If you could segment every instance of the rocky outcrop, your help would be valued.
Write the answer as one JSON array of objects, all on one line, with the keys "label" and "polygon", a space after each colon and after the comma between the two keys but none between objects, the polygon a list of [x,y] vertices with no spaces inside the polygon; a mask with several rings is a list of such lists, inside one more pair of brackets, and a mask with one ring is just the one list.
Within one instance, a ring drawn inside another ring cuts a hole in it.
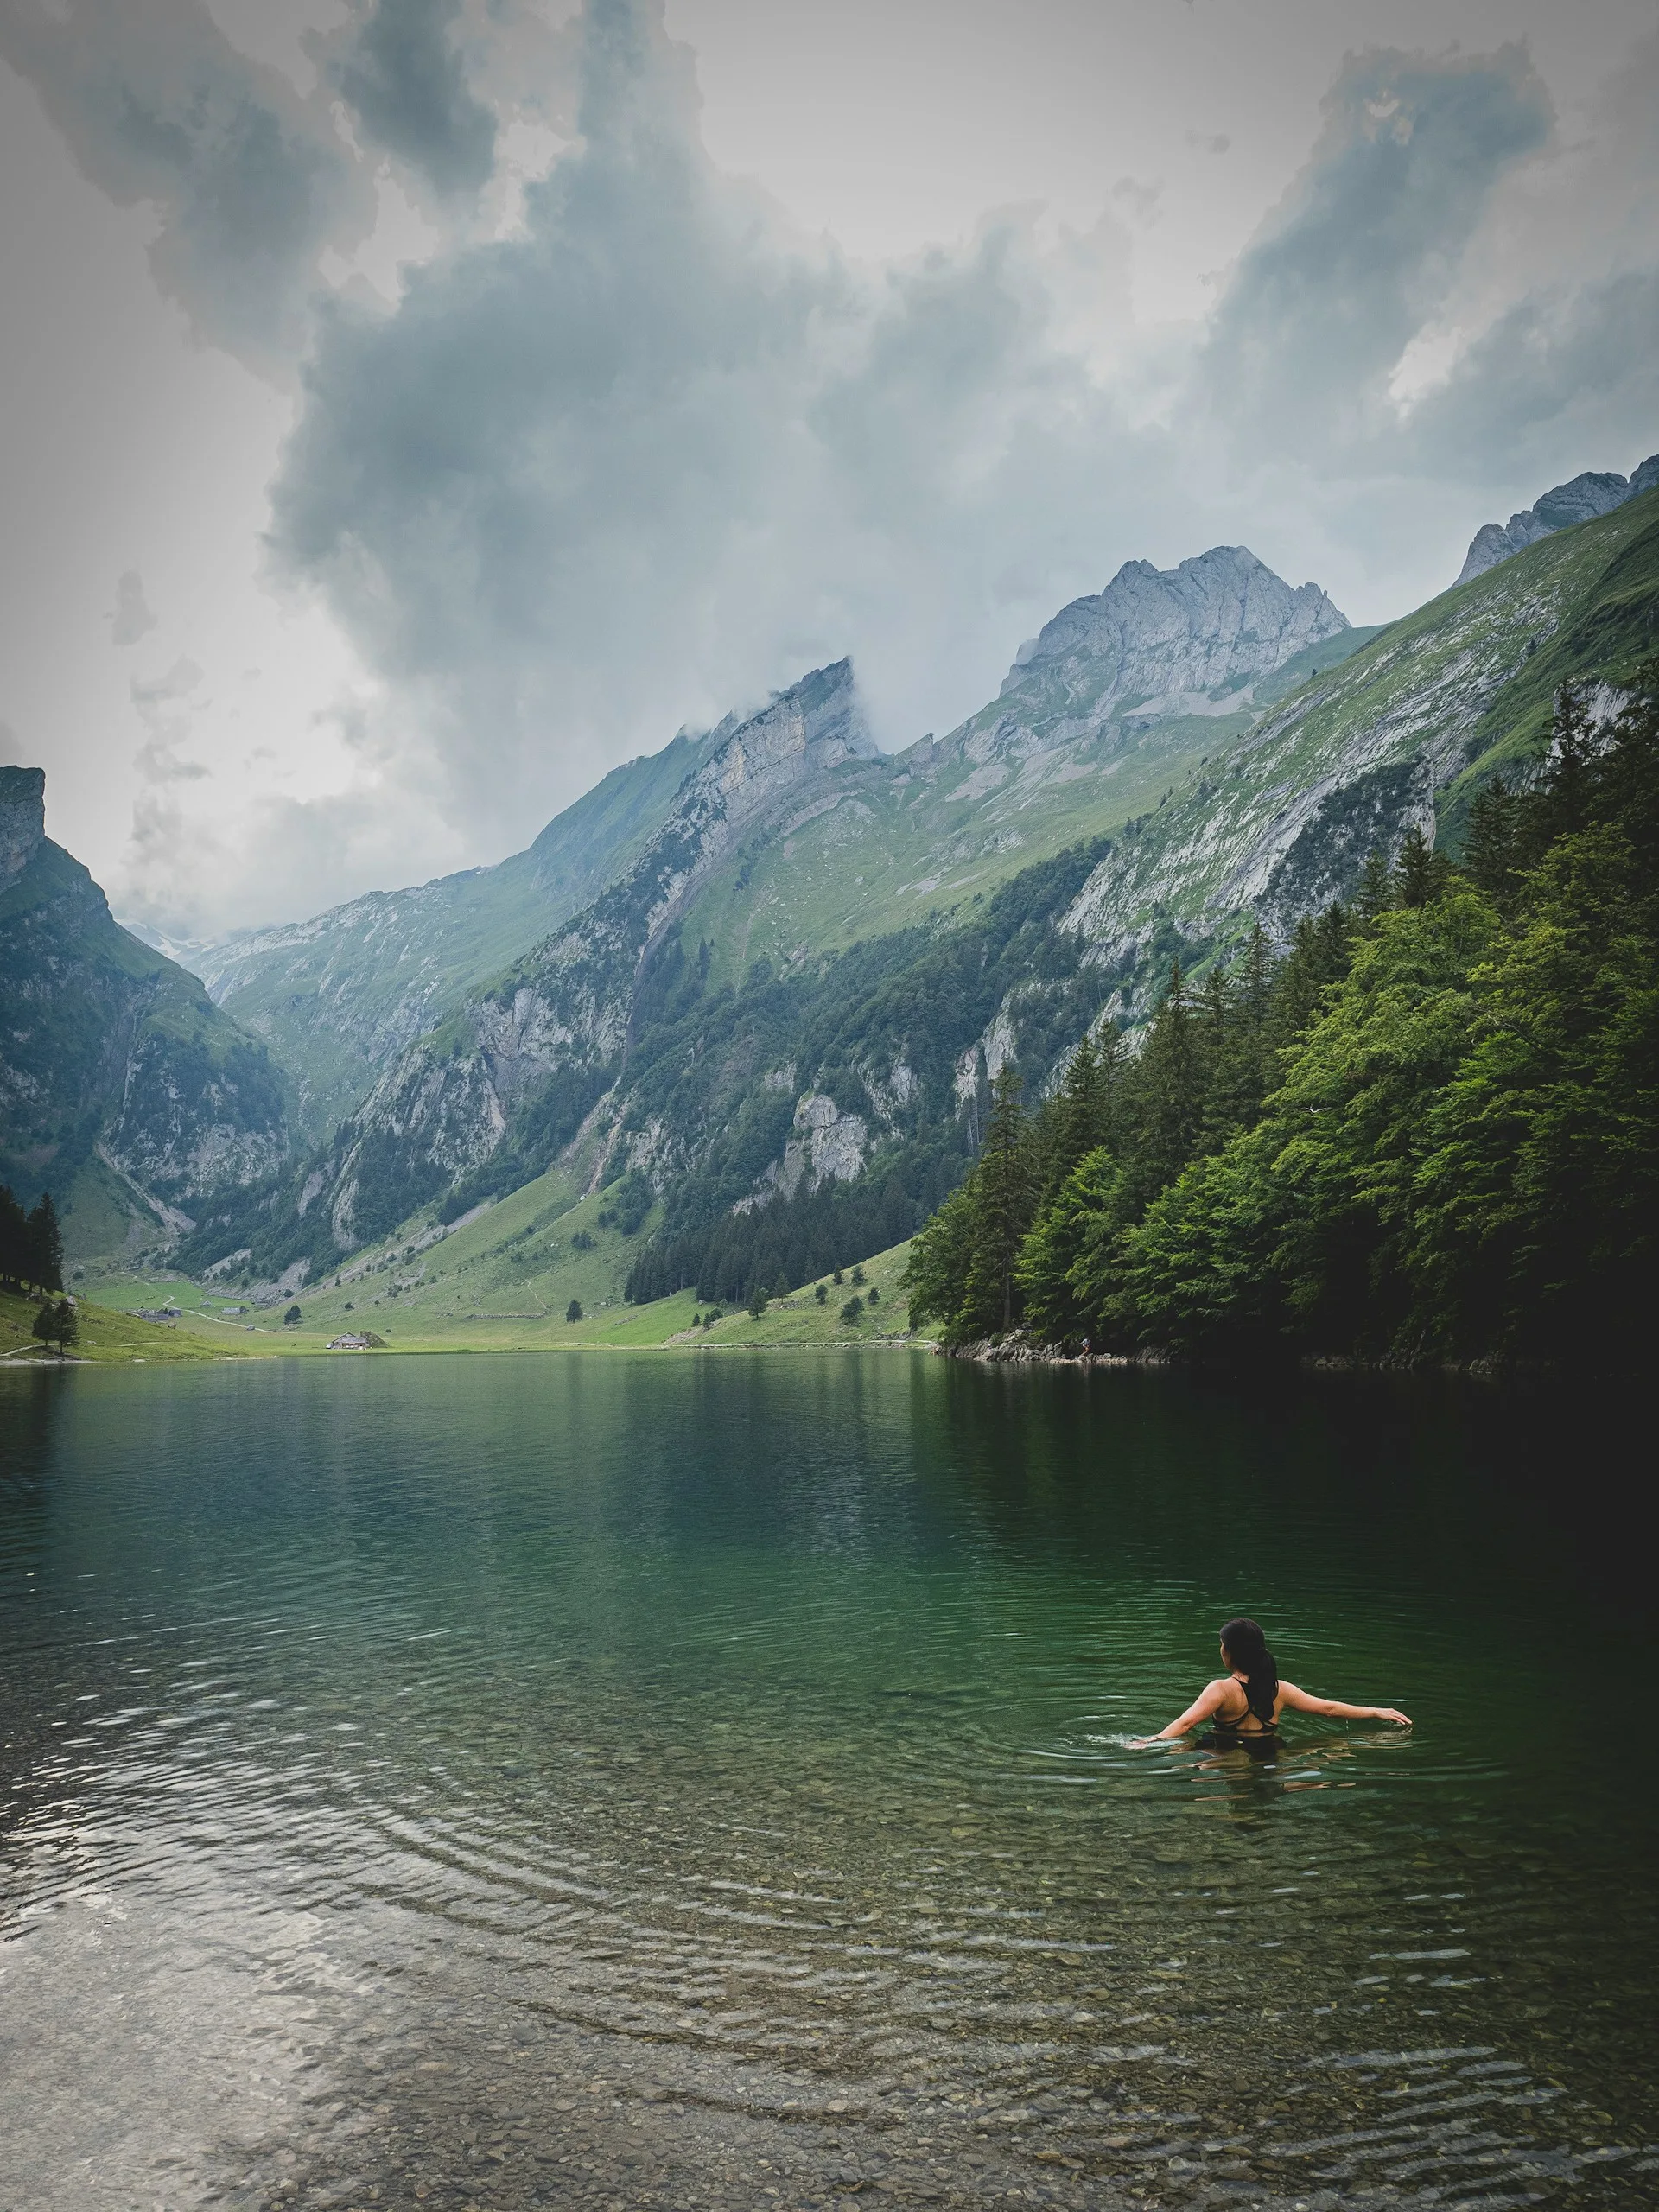
[{"label": "rocky outcrop", "polygon": [[41,770],[0,769],[0,1176],[25,1192],[50,1186],[61,1205],[83,1172],[101,1161],[108,1189],[149,1211],[152,1230],[176,1227],[204,1197],[265,1177],[288,1156],[289,1139],[283,1090],[264,1047],[213,1007],[198,980],[116,925],[103,893],[83,866],[44,835],[44,779]]},{"label": "rocky outcrop", "polygon": [[336,1247],[343,1251],[391,1226],[410,1208],[478,1176],[504,1146],[510,1147],[513,1175],[536,1173],[582,1125],[625,1064],[639,992],[655,951],[712,869],[743,836],[780,826],[806,793],[845,766],[875,756],[849,660],[812,672],[747,720],[721,726],[685,777],[659,825],[616,882],[582,912],[517,963],[497,986],[469,995],[446,1023],[399,1055],[304,1179],[305,1210],[326,1209]]},{"label": "rocky outcrop", "polygon": [[[1593,536],[1533,547],[1524,563],[1442,595],[1266,715],[1215,765],[1188,779],[1154,815],[1131,824],[1073,901],[1065,925],[1089,942],[1090,959],[1110,969],[1128,969],[1172,921],[1192,945],[1205,945],[1255,913],[1281,943],[1300,917],[1351,893],[1370,850],[1391,855],[1413,826],[1433,836],[1446,791],[1491,747],[1544,741],[1554,684],[1604,674],[1607,654],[1639,654],[1653,616],[1643,613],[1643,590],[1618,579],[1625,549],[1644,538],[1640,514],[1605,516]],[[1604,587],[1624,613],[1611,621],[1599,609]],[[1617,626],[1630,618],[1628,648]]]},{"label": "rocky outcrop", "polygon": [[842,1112],[833,1099],[809,1091],[798,1100],[782,1159],[768,1168],[758,1195],[738,1202],[739,1210],[763,1203],[776,1192],[792,1198],[802,1186],[815,1192],[826,1182],[855,1180],[862,1171],[871,1135],[866,1120],[857,1113]]},{"label": "rocky outcrop", "polygon": [[1314,583],[1292,588],[1244,547],[1216,547],[1165,572],[1141,560],[1127,563],[1102,593],[1071,602],[1021,649],[1001,690],[1004,701],[1027,695],[1046,711],[1097,726],[1116,716],[1219,715],[1235,710],[1253,679],[1271,673],[1303,649],[1347,629],[1347,620]]},{"label": "rocky outcrop", "polygon": [[1586,472],[1548,491],[1532,507],[1512,515],[1506,524],[1490,523],[1482,526],[1471,542],[1456,582],[1462,585],[1549,534],[1603,515],[1659,485],[1659,454],[1642,462],[1629,480],[1616,473]]},{"label": "rocky outcrop", "polygon": [[11,883],[28,866],[44,838],[44,771],[10,766],[0,767],[0,890]]},{"label": "rocky outcrop", "polygon": [[306,1139],[318,1142],[362,1101],[365,1091],[413,1044],[448,1016],[480,982],[504,971],[600,894],[658,829],[687,778],[734,726],[698,735],[683,732],[661,752],[621,765],[548,824],[528,849],[501,862],[397,891],[372,893],[303,922],[249,931],[191,951],[184,963],[204,979],[214,1001],[271,1046],[292,1079],[295,1116]]}]

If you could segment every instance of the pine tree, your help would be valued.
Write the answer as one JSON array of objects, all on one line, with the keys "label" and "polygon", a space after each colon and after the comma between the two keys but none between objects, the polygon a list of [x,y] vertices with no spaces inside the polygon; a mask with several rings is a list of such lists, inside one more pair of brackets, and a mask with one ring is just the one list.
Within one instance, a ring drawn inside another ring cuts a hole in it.
[{"label": "pine tree", "polygon": [[1473,882],[1506,912],[1512,909],[1518,892],[1517,865],[1520,858],[1516,801],[1503,778],[1494,777],[1479,789],[1471,804],[1463,857],[1464,869]]},{"label": "pine tree", "polygon": [[1179,963],[1174,961],[1166,993],[1151,1024],[1140,1069],[1141,1114],[1135,1160],[1135,1180],[1142,1205],[1175,1179],[1197,1148],[1204,1114],[1205,1091],[1202,1048]]},{"label": "pine tree", "polygon": [[984,1147],[973,1179],[972,1252],[963,1316],[969,1328],[1004,1334],[1013,1326],[1020,1302],[1015,1272],[1020,1245],[1033,1217],[1034,1192],[1027,1147],[1027,1127],[1021,1100],[1022,1081],[1012,1063],[1005,1063],[991,1085],[991,1111]]},{"label": "pine tree", "polygon": [[1374,847],[1367,856],[1356,893],[1354,906],[1357,925],[1363,934],[1373,932],[1378,916],[1394,905],[1394,881],[1389,863],[1382,849]]},{"label": "pine tree", "polygon": [[1395,862],[1393,876],[1395,906],[1401,909],[1419,909],[1429,904],[1445,887],[1451,874],[1445,855],[1436,852],[1421,829],[1414,824],[1407,833]]},{"label": "pine tree", "polygon": [[1265,935],[1258,923],[1242,961],[1224,983],[1217,972],[1210,980],[1205,997],[1205,1026],[1211,1041],[1199,1149],[1205,1154],[1218,1149],[1234,1131],[1252,1126],[1259,1116],[1269,1075],[1267,1024],[1271,993],[1271,968]]},{"label": "pine tree", "polygon": [[1046,1191],[1053,1192],[1083,1157],[1104,1140],[1105,1116],[1099,1058],[1090,1039],[1086,1034],[1070,1059],[1050,1117],[1052,1132],[1044,1181]]},{"label": "pine tree", "polygon": [[63,1291],[61,1233],[56,1210],[49,1191],[44,1194],[27,1218],[23,1268],[24,1279],[43,1291]]},{"label": "pine tree", "polygon": [[1123,1045],[1122,1035],[1116,1022],[1109,1019],[1103,1024],[1096,1044],[1096,1084],[1098,1100],[1098,1142],[1120,1156],[1125,1148],[1128,1105],[1129,1057]]},{"label": "pine tree", "polygon": [[1594,755],[1593,733],[1584,694],[1579,687],[1564,683],[1558,691],[1552,731],[1548,772],[1542,789],[1543,804],[1536,811],[1537,842],[1540,849],[1582,829],[1590,816],[1592,803],[1592,766]]},{"label": "pine tree", "polygon": [[1306,916],[1297,924],[1289,951],[1274,978],[1267,1029],[1269,1046],[1281,1052],[1294,1044],[1325,1007],[1328,986],[1347,974],[1351,950],[1350,925],[1345,908],[1333,902],[1317,920]]},{"label": "pine tree", "polygon": [[[948,1195],[913,1238],[900,1287],[906,1293],[912,1325],[921,1326],[931,1319],[939,1321],[949,1333],[953,1332],[965,1304],[974,1250],[976,1173]],[[842,1274],[836,1268],[833,1281],[840,1286]]]},{"label": "pine tree", "polygon": [[0,1281],[18,1287],[24,1278],[28,1245],[27,1215],[10,1187],[0,1183]]},{"label": "pine tree", "polygon": [[1273,980],[1273,958],[1265,931],[1258,918],[1253,927],[1251,936],[1236,976],[1239,1007],[1244,1030],[1259,1034],[1265,1029],[1269,1010]]}]

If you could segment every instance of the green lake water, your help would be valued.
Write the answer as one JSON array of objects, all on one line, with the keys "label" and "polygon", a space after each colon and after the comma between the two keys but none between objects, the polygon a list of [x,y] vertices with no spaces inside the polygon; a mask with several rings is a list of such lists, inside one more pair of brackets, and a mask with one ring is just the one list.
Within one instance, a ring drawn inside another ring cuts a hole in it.
[{"label": "green lake water", "polygon": [[[894,2202],[1268,2206],[1624,2205],[1659,2201],[1650,2015],[1656,1965],[1647,1522],[1629,1495],[1629,1431],[1471,1392],[1327,1382],[1256,1391],[1167,1376],[977,1370],[917,1354],[350,1359],[0,1377],[0,2207],[806,2205]],[[1241,1609],[1262,1619],[1286,1675],[1325,1694],[1405,1707],[1416,1729],[1294,1720],[1277,1758],[1131,1745],[1177,1713],[1215,1670],[1216,1627]]]}]

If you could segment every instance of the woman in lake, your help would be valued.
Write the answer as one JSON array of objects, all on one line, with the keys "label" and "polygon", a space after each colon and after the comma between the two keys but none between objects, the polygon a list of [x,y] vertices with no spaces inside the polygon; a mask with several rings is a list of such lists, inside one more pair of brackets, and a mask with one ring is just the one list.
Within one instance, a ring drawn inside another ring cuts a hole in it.
[{"label": "woman in lake", "polygon": [[1187,1711],[1147,1743],[1179,1738],[1207,1721],[1213,1727],[1215,1741],[1224,1744],[1276,1737],[1279,1716],[1287,1708],[1323,1716],[1382,1720],[1409,1727],[1409,1717],[1395,1708],[1351,1704],[1315,1697],[1281,1678],[1261,1627],[1252,1619],[1236,1617],[1221,1630],[1220,1656],[1228,1675],[1210,1683]]}]

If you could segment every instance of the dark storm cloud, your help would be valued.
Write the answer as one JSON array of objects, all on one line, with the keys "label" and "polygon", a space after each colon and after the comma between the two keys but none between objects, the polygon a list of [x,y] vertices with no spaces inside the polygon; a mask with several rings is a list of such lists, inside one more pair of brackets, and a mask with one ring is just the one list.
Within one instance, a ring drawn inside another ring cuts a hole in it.
[{"label": "dark storm cloud", "polygon": [[[1471,344],[1451,377],[1413,411],[1409,442],[1425,467],[1451,463],[1529,483],[1582,459],[1585,467],[1628,472],[1659,446],[1659,274],[1650,270],[1624,272],[1578,287],[1529,296],[1502,315]],[[1517,455],[1526,473],[1514,477]]]},{"label": "dark storm cloud", "polygon": [[307,404],[275,492],[274,544],[292,569],[317,581],[378,667],[435,709],[469,802],[485,804],[482,762],[537,784],[557,755],[657,740],[688,711],[713,715],[856,644],[879,694],[886,675],[893,734],[912,735],[904,683],[932,684],[974,632],[972,684],[995,683],[1025,610],[990,620],[1009,575],[1047,575],[1097,528],[1102,498],[1146,485],[1138,454],[1157,442],[1119,434],[1108,400],[1057,345],[1025,224],[990,224],[970,246],[873,278],[789,232],[763,196],[716,171],[701,147],[693,64],[648,0],[592,0],[582,19],[579,149],[527,193],[522,235],[454,247],[415,273],[395,313],[331,312],[307,379]]},{"label": "dark storm cloud", "polygon": [[442,197],[476,191],[489,180],[494,164],[496,118],[473,93],[455,35],[461,0],[376,0],[366,16],[354,27],[329,73],[356,118],[360,134],[397,156]]},{"label": "dark storm cloud", "polygon": [[1325,127],[1307,165],[1236,267],[1208,335],[1202,375],[1211,406],[1241,431],[1301,450],[1348,447],[1394,426],[1387,385],[1403,351],[1457,284],[1463,253],[1487,208],[1493,188],[1517,160],[1543,146],[1551,127],[1550,103],[1522,48],[1510,46],[1486,57],[1431,59],[1387,51],[1351,57],[1325,100]]},{"label": "dark storm cloud", "polygon": [[159,287],[181,304],[199,332],[264,368],[289,360],[303,340],[319,252],[362,232],[372,217],[372,200],[321,105],[301,100],[281,73],[251,61],[226,39],[199,0],[0,0],[0,56],[32,81],[85,175],[118,204],[154,203],[162,225],[149,257]]}]

